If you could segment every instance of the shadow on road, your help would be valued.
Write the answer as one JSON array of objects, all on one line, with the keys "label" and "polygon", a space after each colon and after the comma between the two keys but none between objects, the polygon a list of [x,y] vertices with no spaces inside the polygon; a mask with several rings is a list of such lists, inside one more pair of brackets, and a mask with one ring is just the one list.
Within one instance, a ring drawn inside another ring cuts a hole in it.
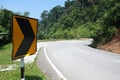
[{"label": "shadow on road", "polygon": [[25,76],[25,80],[43,80],[41,77],[35,76]]}]

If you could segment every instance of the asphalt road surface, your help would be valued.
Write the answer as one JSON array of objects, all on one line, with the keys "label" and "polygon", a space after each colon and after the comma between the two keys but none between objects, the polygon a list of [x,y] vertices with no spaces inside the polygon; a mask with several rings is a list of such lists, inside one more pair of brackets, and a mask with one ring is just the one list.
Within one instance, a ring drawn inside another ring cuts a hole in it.
[{"label": "asphalt road surface", "polygon": [[87,40],[77,40],[63,41],[59,41],[48,43],[45,44],[46,48],[45,48],[47,56],[55,67],[59,70],[59,72],[63,75],[66,80],[120,80],[120,55],[118,54],[113,53],[96,49],[92,48],[88,46],[92,41],[91,39]]}]

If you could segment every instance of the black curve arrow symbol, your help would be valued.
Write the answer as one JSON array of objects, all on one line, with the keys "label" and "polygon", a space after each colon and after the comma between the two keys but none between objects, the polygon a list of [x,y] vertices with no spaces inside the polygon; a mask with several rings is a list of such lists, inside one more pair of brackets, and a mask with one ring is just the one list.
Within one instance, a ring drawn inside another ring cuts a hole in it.
[{"label": "black curve arrow symbol", "polygon": [[28,19],[19,18],[15,17],[17,21],[24,36],[24,38],[20,45],[20,46],[15,56],[15,57],[19,56],[23,56],[23,55],[27,54],[28,51],[31,45],[35,38],[35,36],[32,28],[30,23]]}]

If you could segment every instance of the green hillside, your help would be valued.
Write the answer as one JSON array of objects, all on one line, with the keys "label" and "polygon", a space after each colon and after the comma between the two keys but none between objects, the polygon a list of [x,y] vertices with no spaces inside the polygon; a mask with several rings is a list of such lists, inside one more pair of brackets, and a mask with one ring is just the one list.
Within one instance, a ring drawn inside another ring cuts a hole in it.
[{"label": "green hillside", "polygon": [[[44,10],[41,15],[41,18],[39,22],[38,29],[38,39],[71,39],[88,38],[93,38],[96,44],[97,43],[104,43],[110,41],[113,37],[114,36],[118,35],[118,30],[120,27],[120,0],[67,0],[63,6],[58,5],[54,7],[49,11]],[[5,44],[11,42],[11,33],[12,21],[11,23],[13,13],[16,14],[21,15],[21,13],[19,12],[15,13],[12,11],[2,8],[0,8],[0,46]],[[29,16],[30,13],[28,11],[23,14],[25,16]]]},{"label": "green hillside", "polygon": [[38,38],[41,39],[77,39],[85,37],[90,38],[88,37],[93,38],[96,43],[102,43],[110,41],[113,37],[113,36],[117,35],[117,28],[119,28],[120,26],[120,0],[67,0],[63,6],[58,5],[54,7],[54,8],[49,11],[44,10],[41,15],[41,21],[39,22],[38,33]]}]

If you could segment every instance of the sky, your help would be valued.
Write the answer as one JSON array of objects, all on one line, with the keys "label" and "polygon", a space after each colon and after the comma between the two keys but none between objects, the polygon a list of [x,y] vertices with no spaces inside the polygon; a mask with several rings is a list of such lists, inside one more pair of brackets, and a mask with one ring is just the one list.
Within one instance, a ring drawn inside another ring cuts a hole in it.
[{"label": "sky", "polygon": [[57,5],[59,5],[64,6],[64,2],[68,0],[0,0],[0,7],[2,7],[10,10],[14,12],[19,12],[23,13],[27,11],[31,12],[30,13],[29,17],[40,19],[40,17],[41,13],[45,10],[49,11],[54,7]]}]

